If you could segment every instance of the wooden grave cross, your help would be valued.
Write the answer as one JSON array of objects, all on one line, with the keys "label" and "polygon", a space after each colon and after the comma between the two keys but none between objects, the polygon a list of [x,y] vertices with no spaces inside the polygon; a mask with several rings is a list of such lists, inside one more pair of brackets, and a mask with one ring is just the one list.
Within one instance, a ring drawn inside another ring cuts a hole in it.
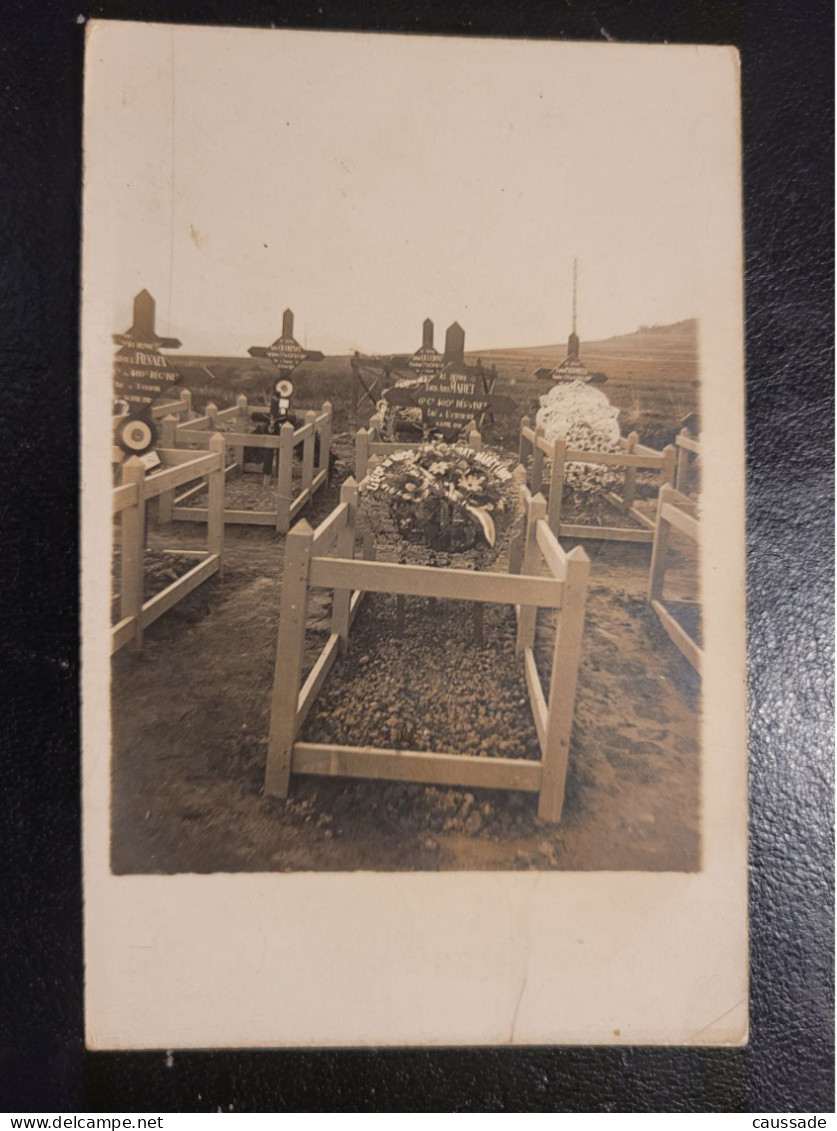
[{"label": "wooden grave cross", "polygon": [[322,361],[325,355],[319,351],[306,349],[300,346],[293,336],[294,314],[289,308],[283,312],[282,335],[268,347],[253,346],[248,349],[249,356],[259,358],[268,358],[278,369],[281,376],[286,377],[306,360],[315,361]]},{"label": "wooden grave cross", "polygon": [[161,348],[175,349],[181,346],[180,340],[158,335],[155,328],[155,300],[146,289],[135,296],[133,307],[133,325],[125,333],[112,335],[113,342],[120,347],[114,358],[114,392],[116,397],[125,401],[135,413],[147,408],[169,387],[182,379],[180,373],[160,351]]},{"label": "wooden grave cross", "polygon": [[[382,358],[363,358],[356,350],[351,360],[352,375],[352,420],[356,422],[359,410],[367,400],[374,411],[377,405],[376,393],[383,382],[385,392],[388,383],[392,378],[393,373],[406,363],[407,358],[401,355]],[[372,375],[364,375],[363,369],[372,370]]]},{"label": "wooden grave cross", "polygon": [[[425,386],[414,388],[394,388],[387,391],[387,400],[391,404],[420,407],[425,427],[439,431],[448,436],[457,434],[473,420],[481,419],[488,411],[492,413],[505,413],[514,411],[516,404],[513,398],[495,394],[487,390],[493,389],[496,375],[473,373],[467,374],[450,370],[430,379]],[[483,388],[479,389],[476,383],[481,375]]]}]

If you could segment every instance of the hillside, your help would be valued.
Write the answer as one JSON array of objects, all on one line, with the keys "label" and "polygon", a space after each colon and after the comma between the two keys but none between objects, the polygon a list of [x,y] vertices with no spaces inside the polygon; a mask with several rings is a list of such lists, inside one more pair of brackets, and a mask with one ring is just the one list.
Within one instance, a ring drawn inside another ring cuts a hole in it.
[{"label": "hillside", "polygon": [[[698,347],[697,320],[690,319],[668,326],[644,327],[630,334],[617,336],[601,341],[581,342],[580,357],[590,371],[605,371],[610,379],[631,376],[635,363],[642,368],[663,365],[668,379],[678,382],[690,382],[697,377]],[[566,341],[549,345],[526,347],[514,347],[474,352],[468,356],[474,359],[479,355],[487,363],[492,363],[505,370],[512,368],[518,369],[521,375],[531,375],[539,367],[553,367],[565,358],[567,351]]]},{"label": "hillside", "polygon": [[[582,361],[591,372],[604,373],[608,379],[602,387],[611,402],[620,409],[619,423],[624,435],[636,428],[644,442],[658,447],[672,440],[681,421],[687,414],[699,409],[698,323],[694,318],[667,326],[656,326],[601,341],[581,342],[580,355]],[[499,375],[497,392],[511,392],[530,414],[537,406],[537,398],[549,388],[549,382],[536,379],[535,372],[540,368],[552,368],[567,356],[566,342],[550,345],[481,351],[468,354],[468,360],[473,361],[480,357],[485,365],[496,365]]]}]

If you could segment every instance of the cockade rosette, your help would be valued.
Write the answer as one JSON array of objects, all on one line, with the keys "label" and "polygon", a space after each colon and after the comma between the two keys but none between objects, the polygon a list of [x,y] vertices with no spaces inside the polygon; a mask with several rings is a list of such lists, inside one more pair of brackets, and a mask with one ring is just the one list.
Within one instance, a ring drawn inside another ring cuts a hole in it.
[{"label": "cockade rosette", "polygon": [[468,447],[439,441],[423,444],[414,449],[399,450],[382,460],[362,481],[359,488],[361,512],[365,521],[376,536],[396,547],[406,544],[454,554],[475,551],[481,560],[493,560],[505,546],[515,521],[522,512],[520,489],[525,473],[513,459],[505,459],[490,451],[475,451]]}]

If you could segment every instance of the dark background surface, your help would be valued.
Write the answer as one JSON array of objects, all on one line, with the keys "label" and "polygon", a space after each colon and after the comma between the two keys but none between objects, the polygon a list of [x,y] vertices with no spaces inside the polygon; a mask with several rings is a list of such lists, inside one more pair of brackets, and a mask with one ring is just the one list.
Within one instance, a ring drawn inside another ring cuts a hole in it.
[{"label": "dark background surface", "polygon": [[[184,2],[20,0],[5,5],[0,41],[0,242],[0,404],[5,442],[0,497],[4,671],[10,692],[2,715],[3,841],[0,886],[4,928],[0,972],[0,1108],[9,1111],[502,1111],[833,1111],[832,861],[833,293],[833,13],[827,1],[743,3],[738,0],[524,4],[495,0],[372,4],[199,0]],[[557,1049],[227,1052],[176,1053],[170,1068],[163,1053],[88,1054],[83,1049],[78,723],[77,393],[83,28],[77,16],[164,21],[592,40],[729,43],[742,54],[747,311],[750,700],[751,704],[751,1044],[744,1050]]]}]

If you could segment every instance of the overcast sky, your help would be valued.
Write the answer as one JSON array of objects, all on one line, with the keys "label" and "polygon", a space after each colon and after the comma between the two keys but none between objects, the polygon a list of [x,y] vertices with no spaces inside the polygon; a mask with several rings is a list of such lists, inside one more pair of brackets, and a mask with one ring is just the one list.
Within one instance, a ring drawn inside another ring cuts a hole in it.
[{"label": "overcast sky", "polygon": [[454,318],[466,329],[466,349],[545,344],[566,339],[570,327],[573,256],[580,260],[579,330],[582,342],[694,316],[699,308],[698,279],[706,216],[711,212],[714,94],[730,55],[714,48],[639,47],[95,23],[89,42],[85,162],[93,207],[86,206],[85,267],[95,266],[115,332],[130,326],[132,295],[145,286],[157,299],[158,331],[181,338],[184,352],[238,354],[279,337],[282,309],[293,307],[298,340],[326,352],[414,350],[420,345],[422,320],[434,319],[437,347]]}]

